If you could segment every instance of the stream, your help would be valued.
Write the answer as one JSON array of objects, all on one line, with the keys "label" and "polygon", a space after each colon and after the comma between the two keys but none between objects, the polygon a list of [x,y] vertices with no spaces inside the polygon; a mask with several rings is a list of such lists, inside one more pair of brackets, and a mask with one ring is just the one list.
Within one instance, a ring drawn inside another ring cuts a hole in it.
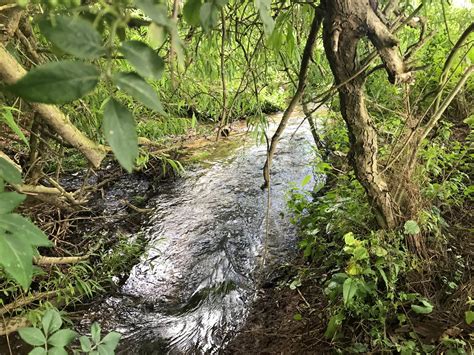
[{"label": "stream", "polygon": [[[147,206],[153,211],[141,230],[148,246],[140,262],[134,266],[119,295],[107,298],[100,308],[100,317],[108,322],[107,328],[124,334],[117,354],[151,354],[214,353],[222,349],[244,323],[263,279],[279,265],[291,259],[296,254],[296,231],[290,222],[286,207],[286,194],[292,182],[299,184],[304,177],[312,173],[310,163],[315,156],[311,147],[312,137],[306,122],[295,132],[302,119],[291,119],[279,146],[272,168],[272,186],[269,192],[260,188],[263,181],[262,170],[266,155],[266,144],[256,144],[254,139],[248,138],[245,144],[231,150],[224,156],[212,157],[203,165],[189,170],[179,180],[162,184]],[[277,124],[272,124],[269,130],[274,130]]]}]

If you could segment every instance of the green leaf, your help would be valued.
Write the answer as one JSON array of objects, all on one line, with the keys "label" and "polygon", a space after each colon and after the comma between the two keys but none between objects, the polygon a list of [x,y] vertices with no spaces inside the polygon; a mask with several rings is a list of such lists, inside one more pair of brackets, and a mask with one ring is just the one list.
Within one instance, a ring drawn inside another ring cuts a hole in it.
[{"label": "green leaf", "polygon": [[352,251],[355,260],[359,261],[360,260],[368,259],[370,257],[366,248],[362,246],[357,246],[359,247],[354,248],[353,253]]},{"label": "green leaf", "polygon": [[35,68],[30,71],[22,78],[14,84],[9,86],[9,90],[26,100],[32,102],[39,102],[53,104],[62,104],[70,102],[80,98],[84,96],[93,90],[99,81],[99,72],[95,66],[81,62],[66,60],[68,61],[53,62],[42,65]]},{"label": "green leaf", "polygon": [[350,246],[357,244],[357,242],[355,238],[354,239],[354,234],[351,232],[344,234],[344,238],[345,244],[346,244]]},{"label": "green leaf", "polygon": [[[42,324],[43,330],[45,334],[49,335],[55,332],[60,329],[62,325],[62,321],[61,317],[59,313],[56,309],[48,309],[45,313],[42,319]],[[50,344],[55,345],[55,344],[50,343]]]},{"label": "green leaf", "polygon": [[138,155],[138,141],[136,133],[135,124],[133,117],[128,109],[112,98],[107,101],[104,110],[104,122],[103,126],[105,136],[111,147],[118,161],[128,172],[132,171],[136,159]]},{"label": "green leaf", "polygon": [[468,325],[471,325],[474,321],[474,311],[473,311],[470,310],[465,312],[465,320]]},{"label": "green leaf", "polygon": [[47,351],[44,348],[40,347],[35,347],[33,350],[28,353],[28,355],[47,355]]},{"label": "green leaf", "polygon": [[62,347],[53,347],[49,349],[47,354],[50,355],[68,355],[68,352]]},{"label": "green leaf", "polygon": [[415,313],[420,314],[427,314],[431,313],[433,309],[433,305],[432,304],[425,300],[421,300],[421,302],[423,305],[424,306],[416,305],[411,305],[411,308]]},{"label": "green leaf", "polygon": [[267,36],[271,35],[273,31],[275,26],[275,22],[272,17],[271,14],[271,0],[255,0],[254,4],[259,13],[260,17],[261,20],[264,26],[264,31]]},{"label": "green leaf", "polygon": [[120,49],[121,52],[127,60],[135,69],[140,75],[147,78],[160,79],[164,69],[164,61],[153,49],[143,42],[132,40],[134,41],[127,41],[123,43]]},{"label": "green leaf", "polygon": [[211,2],[206,2],[201,6],[199,14],[200,14],[200,19],[201,25],[206,32],[217,24],[218,16],[218,8]]},{"label": "green leaf", "polygon": [[102,39],[100,34],[95,29],[90,22],[79,17],[59,16],[54,17],[53,21],[43,20],[39,22],[40,29],[44,36],[56,46],[63,51],[79,58],[88,59],[95,59],[105,54],[105,50],[102,44]]},{"label": "green leaf", "polygon": [[170,21],[168,18],[167,9],[166,5],[162,4],[157,4],[152,0],[136,0],[135,3],[137,7],[141,10],[157,24],[166,27],[170,26]]},{"label": "green leaf", "polygon": [[311,175],[306,175],[304,179],[302,180],[301,185],[303,187],[305,186],[311,181],[312,177]]},{"label": "green leaf", "polygon": [[79,339],[81,346],[82,351],[86,352],[90,352],[92,348],[92,346],[91,342],[89,338],[85,336],[81,336]]},{"label": "green leaf", "polygon": [[357,291],[357,281],[352,278],[348,278],[344,281],[343,286],[343,300],[345,305],[346,305],[350,304]]},{"label": "green leaf", "polygon": [[420,228],[416,221],[410,220],[409,220],[405,222],[404,227],[404,234],[415,235],[419,233],[420,233]]},{"label": "green leaf", "polygon": [[0,177],[7,181],[8,183],[13,184],[20,184],[22,181],[21,176],[21,172],[17,169],[13,165],[3,158],[0,157]]},{"label": "green leaf", "polygon": [[104,344],[100,344],[99,343],[98,348],[99,355],[114,355],[115,353],[113,349],[112,349],[108,346]]},{"label": "green leaf", "polygon": [[78,335],[75,331],[68,329],[63,329],[58,331],[52,335],[48,338],[48,344],[61,348],[64,347],[72,342]]},{"label": "green leaf", "polygon": [[9,214],[7,215],[0,215],[0,228],[14,235],[17,235],[26,240],[30,245],[35,246],[46,246],[44,247],[52,246],[52,244],[41,230],[30,221],[24,217],[20,215],[16,214]]},{"label": "green leaf", "polygon": [[[18,235],[4,234],[0,226],[0,265],[3,266],[5,272],[15,280],[25,289],[29,287],[32,277],[32,266],[33,250],[31,246],[25,238],[18,237]],[[32,345],[42,345],[43,343],[38,344],[29,342]]]},{"label": "green leaf", "polygon": [[289,287],[291,290],[295,290],[296,289],[302,285],[301,280],[299,278],[295,278],[290,284]]},{"label": "green leaf", "polygon": [[183,9],[183,15],[185,20],[189,25],[194,26],[196,27],[200,25],[200,11],[202,4],[202,0],[188,0],[184,6]]},{"label": "green leaf", "polygon": [[44,335],[39,328],[27,327],[26,328],[22,328],[18,330],[18,332],[22,340],[23,340],[27,343],[34,346],[40,346],[45,344],[46,343],[46,339]]},{"label": "green leaf", "polygon": [[12,114],[11,110],[5,108],[2,115],[4,121],[14,133],[16,133],[20,139],[22,139],[24,143],[28,146],[29,146],[28,140],[27,139],[15,121]]},{"label": "green leaf", "polygon": [[385,272],[382,268],[378,266],[377,269],[382,277],[382,280],[383,278],[387,291],[389,288],[389,284],[388,279]]},{"label": "green leaf", "polygon": [[300,313],[296,313],[295,315],[294,313],[293,319],[296,321],[301,321],[303,319],[301,314]]},{"label": "green leaf", "polygon": [[332,316],[328,324],[328,326],[325,332],[324,336],[329,339],[332,339],[341,325],[343,320],[344,320],[344,315],[341,313],[339,313],[333,316]]},{"label": "green leaf", "polygon": [[95,344],[100,344],[101,328],[99,324],[100,323],[95,322],[91,325],[91,335],[92,339]]},{"label": "green leaf", "polygon": [[115,83],[119,88],[135,98],[147,107],[163,115],[165,115],[164,111],[158,96],[153,87],[138,75],[134,73],[117,73],[113,78]]},{"label": "green leaf", "polygon": [[6,214],[12,211],[25,200],[26,196],[15,192],[0,192],[0,214]]},{"label": "green leaf", "polygon": [[379,257],[383,257],[387,255],[388,254],[387,250],[379,246],[377,246],[372,250],[375,255]]},{"label": "green leaf", "polygon": [[102,340],[101,343],[105,344],[110,348],[113,350],[116,348],[120,340],[121,336],[121,334],[116,332],[111,332],[105,336]]}]

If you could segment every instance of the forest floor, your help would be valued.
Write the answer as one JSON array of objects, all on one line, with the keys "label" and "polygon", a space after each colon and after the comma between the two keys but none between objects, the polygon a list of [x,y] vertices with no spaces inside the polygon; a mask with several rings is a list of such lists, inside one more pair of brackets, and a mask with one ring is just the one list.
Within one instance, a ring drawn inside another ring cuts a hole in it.
[{"label": "forest floor", "polygon": [[[333,354],[338,350],[344,352],[344,347],[355,343],[359,335],[353,332],[357,325],[346,327],[351,330],[336,342],[329,341],[324,335],[329,320],[326,313],[328,300],[324,292],[324,286],[315,281],[314,276],[322,271],[311,265],[309,275],[301,280],[301,286],[294,290],[288,287],[292,278],[296,276],[298,268],[309,268],[301,256],[291,267],[292,270],[285,280],[275,283],[270,283],[263,287],[257,300],[251,308],[247,321],[225,349],[225,354]],[[430,268],[422,270],[413,270],[407,275],[405,287],[422,292],[435,304],[435,309],[427,318],[414,315],[411,319],[411,328],[400,327],[395,323],[387,323],[387,334],[405,334],[412,330],[423,344],[432,344],[438,349],[433,353],[444,354],[451,341],[455,345],[457,340],[465,341],[471,352],[474,348],[474,323],[469,326],[465,323],[464,312],[466,308],[465,301],[474,294],[474,240],[469,231],[474,229],[474,211],[470,205],[463,210],[454,210],[450,212],[447,222],[451,227],[452,238],[451,247],[444,255],[433,256],[433,262]],[[443,278],[454,275],[460,267],[455,263],[460,254],[467,262],[456,291],[448,296]]]}]

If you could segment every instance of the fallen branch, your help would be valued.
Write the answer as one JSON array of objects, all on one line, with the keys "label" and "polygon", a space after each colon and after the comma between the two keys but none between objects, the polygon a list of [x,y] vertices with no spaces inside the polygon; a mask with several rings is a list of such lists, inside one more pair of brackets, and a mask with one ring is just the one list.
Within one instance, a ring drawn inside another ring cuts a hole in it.
[{"label": "fallen branch", "polygon": [[3,324],[0,324],[0,336],[11,334],[19,329],[27,326],[30,325],[30,321],[25,317],[15,317],[7,319],[3,321]]},{"label": "fallen branch", "polygon": [[[30,103],[31,107],[40,114],[45,123],[55,130],[60,136],[83,154],[95,168],[99,167],[101,162],[106,155],[106,151],[102,145],[99,145],[92,141],[81,132],[70,122],[69,118],[60,111],[57,107],[50,105],[38,103]],[[25,75],[26,71],[6,49],[1,43],[0,45],[0,80],[8,84],[13,84]]]},{"label": "fallen branch", "polygon": [[35,257],[33,262],[37,265],[49,265],[70,264],[74,264],[86,260],[91,256],[88,255],[83,255],[85,256],[62,257],[49,257],[43,256]]},{"label": "fallen branch", "polygon": [[54,296],[59,292],[56,290],[52,291],[49,291],[33,294],[29,296],[21,298],[13,302],[3,306],[1,306],[0,311],[0,316],[1,316],[7,313],[14,311],[14,310],[27,305],[33,302],[43,299],[48,298],[51,296]]}]

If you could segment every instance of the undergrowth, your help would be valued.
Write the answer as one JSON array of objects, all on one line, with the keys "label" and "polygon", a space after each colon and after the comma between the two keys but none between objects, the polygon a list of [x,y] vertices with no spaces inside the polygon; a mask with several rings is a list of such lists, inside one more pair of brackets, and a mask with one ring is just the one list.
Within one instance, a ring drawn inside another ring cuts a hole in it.
[{"label": "undergrowth", "polygon": [[[327,184],[316,185],[314,191],[308,191],[299,186],[293,186],[288,197],[288,204],[294,215],[293,222],[299,226],[301,235],[299,245],[307,261],[289,287],[293,289],[309,283],[314,283],[323,287],[327,306],[324,312],[326,327],[324,336],[339,353],[393,352],[405,354],[426,353],[464,354],[472,352],[472,277],[472,257],[469,253],[469,231],[455,228],[462,222],[453,215],[453,210],[465,210],[465,218],[473,218],[470,211],[472,190],[469,177],[470,156],[466,145],[452,139],[452,125],[444,124],[431,145],[422,152],[423,166],[422,196],[430,203],[419,214],[417,221],[408,220],[402,230],[388,232],[377,229],[362,187],[347,168],[336,165],[335,156],[330,156],[330,162],[317,162],[315,172],[326,174]],[[419,234],[426,238],[430,257],[421,257],[410,253],[407,238]],[[341,134],[335,126],[331,126],[324,137],[329,147],[334,148],[334,137],[337,143],[336,147],[346,152]],[[310,311],[301,317],[314,317]]]}]

